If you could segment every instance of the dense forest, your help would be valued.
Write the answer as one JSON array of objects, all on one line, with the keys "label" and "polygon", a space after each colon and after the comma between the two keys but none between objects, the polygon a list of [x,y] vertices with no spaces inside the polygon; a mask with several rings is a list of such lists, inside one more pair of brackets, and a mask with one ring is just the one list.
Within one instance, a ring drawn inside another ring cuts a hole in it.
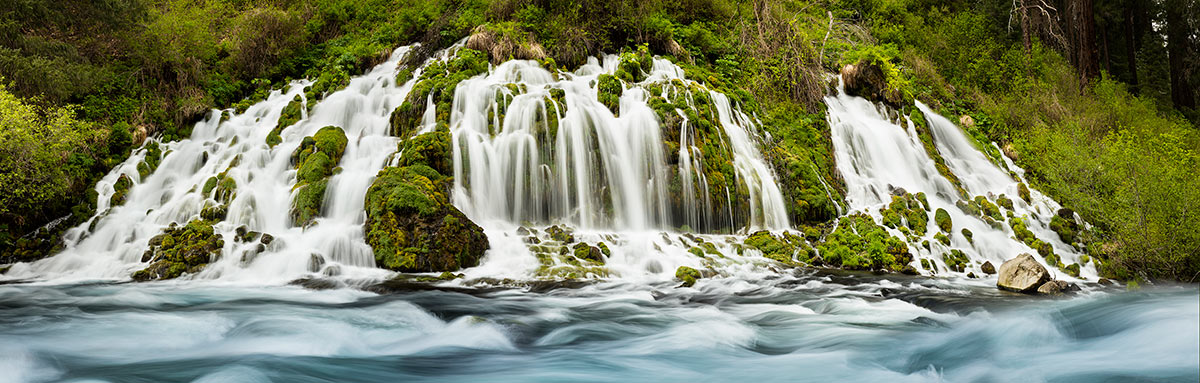
[{"label": "dense forest", "polygon": [[337,87],[384,59],[398,46],[420,42],[423,56],[475,34],[491,40],[486,53],[493,63],[519,57],[570,71],[596,54],[645,51],[671,59],[710,87],[746,98],[778,145],[767,153],[784,180],[791,218],[796,224],[818,226],[838,218],[814,175],[836,180],[822,98],[830,91],[828,80],[846,64],[866,62],[883,68],[890,102],[902,106],[917,98],[947,116],[962,116],[967,132],[981,142],[996,141],[1001,152],[1027,170],[1033,184],[1093,225],[1079,234],[1090,255],[1105,260],[1101,275],[1124,280],[1172,280],[1195,282],[1200,274],[1200,113],[1200,4],[1193,0],[914,0],[742,1],[368,0],[247,1],[243,0],[15,0],[0,8],[0,263],[35,259],[53,252],[62,229],[80,223],[93,213],[96,182],[150,136],[169,141],[189,137],[191,125],[215,108],[243,109],[294,79],[309,78],[326,87]]}]

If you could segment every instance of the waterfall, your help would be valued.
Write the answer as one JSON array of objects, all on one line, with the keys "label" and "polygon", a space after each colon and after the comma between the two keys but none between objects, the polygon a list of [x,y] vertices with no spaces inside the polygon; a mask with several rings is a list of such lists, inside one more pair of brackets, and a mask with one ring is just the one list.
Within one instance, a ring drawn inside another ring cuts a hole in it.
[{"label": "waterfall", "polygon": [[[971,203],[938,169],[935,161],[927,151],[912,121],[904,117],[904,124],[897,124],[887,117],[887,109],[862,98],[845,95],[839,91],[839,95],[825,97],[837,167],[846,181],[848,210],[868,213],[878,222],[884,221],[880,210],[891,202],[892,195],[902,189],[909,193],[925,193],[929,206],[929,229],[924,236],[908,236],[895,229],[888,229],[898,238],[909,238],[910,249],[916,258],[935,264],[938,272],[949,271],[941,255],[953,250],[962,251],[975,265],[965,271],[979,273],[978,264],[989,261],[995,266],[1021,253],[1033,254],[1060,278],[1069,278],[1039,256],[1038,250],[1019,240],[1011,227],[1000,222],[989,223],[960,207]],[[950,172],[958,178],[964,191],[973,199],[980,195],[994,205],[1003,196],[1012,203],[1012,209],[1000,209],[1023,220],[1037,239],[1049,244],[1065,265],[1079,261],[1082,253],[1059,238],[1050,228],[1050,220],[1061,207],[1055,201],[1030,188],[1028,202],[1019,197],[1022,171],[1010,162],[995,163],[980,152],[959,127],[918,101],[916,106],[928,124],[936,149]],[[949,233],[949,245],[935,239],[938,230],[932,213],[940,208],[947,211],[955,228]],[[1091,263],[1082,267],[1081,276],[1094,279],[1097,273]],[[970,240],[960,233],[963,227],[974,234]],[[999,166],[1015,169],[1012,174]]]},{"label": "waterfall", "polygon": [[[580,229],[579,238],[597,241],[621,232],[622,240],[612,241],[614,274],[672,276],[676,265],[701,266],[682,239],[659,234],[684,229],[715,232],[741,232],[789,227],[782,194],[759,148],[758,123],[721,94],[685,77],[681,68],[659,58],[640,81],[623,81],[616,110],[599,102],[600,77],[617,73],[620,57],[613,55],[591,61],[574,72],[553,72],[532,61],[507,61],[456,85],[449,117],[454,163],[452,202],[486,230],[493,247],[474,275],[523,275],[536,264],[525,245],[511,230],[520,224],[567,224]],[[443,51],[416,69],[414,79],[396,83],[409,47],[396,49],[388,60],[321,98],[305,92],[314,82],[302,79],[243,110],[216,110],[194,126],[191,137],[173,142],[147,141],[159,145],[161,152],[138,149],[97,184],[98,204],[96,215],[66,233],[62,252],[31,264],[15,264],[5,277],[61,279],[125,279],[148,264],[144,256],[152,240],[166,229],[198,219],[216,205],[226,210],[211,227],[222,236],[221,256],[185,278],[274,283],[317,274],[370,278],[386,276],[389,272],[376,268],[372,250],[364,241],[364,197],[377,172],[397,159],[396,146],[404,137],[392,137],[390,119],[430,63],[449,60],[461,45]],[[293,154],[307,138],[328,125],[342,128],[349,142],[327,182],[320,211],[310,223],[297,222],[291,209],[301,190]],[[417,133],[438,128],[438,111],[431,93]],[[161,164],[152,172],[139,171],[146,156],[161,154]],[[238,240],[246,232],[265,233],[274,239],[269,243]],[[130,183],[122,202],[113,198],[122,183]],[[731,163],[727,169],[710,169],[715,160]],[[723,242],[720,248],[732,254],[732,248]],[[289,121],[289,108],[300,109]],[[678,137],[678,148],[667,145]]]},{"label": "waterfall", "polygon": [[[533,61],[510,60],[498,66],[485,75],[465,80],[456,87],[449,127],[453,135],[455,171],[454,201],[472,220],[540,223],[562,222],[586,229],[629,230],[669,230],[685,225],[704,232],[713,228],[712,218],[720,214],[713,205],[693,122],[678,108],[667,112],[681,116],[677,126],[665,126],[649,103],[652,97],[687,100],[686,108],[711,108],[716,115],[723,144],[730,146],[733,165],[749,206],[744,224],[751,229],[783,229],[788,225],[782,194],[755,141],[756,121],[730,104],[728,98],[684,77],[682,69],[663,59],[655,59],[652,70],[641,83],[624,83],[616,114],[598,100],[599,76],[615,73],[620,57],[611,54],[601,62],[595,58],[573,73],[551,73]],[[678,166],[668,166],[663,132],[678,128]],[[690,92],[700,88],[712,101],[711,105],[696,105]],[[670,189],[675,177],[679,178],[681,203],[673,207]],[[556,99],[554,93],[560,91],[563,97]]]}]

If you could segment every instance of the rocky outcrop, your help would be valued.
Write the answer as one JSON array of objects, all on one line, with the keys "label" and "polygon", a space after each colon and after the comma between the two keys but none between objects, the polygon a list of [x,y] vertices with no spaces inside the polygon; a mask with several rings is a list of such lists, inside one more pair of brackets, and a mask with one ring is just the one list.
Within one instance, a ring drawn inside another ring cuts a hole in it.
[{"label": "rocky outcrop", "polygon": [[186,273],[196,273],[209,263],[220,257],[224,242],[222,235],[215,233],[211,221],[194,220],[182,227],[177,227],[173,224],[161,234],[152,238],[149,242],[149,249],[143,254],[142,262],[150,262],[149,266],[132,274],[132,278],[137,281],[159,280],[176,278]]},{"label": "rocky outcrop", "polygon": [[478,265],[479,260],[490,246],[482,229],[451,204],[448,193],[452,180],[444,174],[450,171],[450,134],[444,131],[435,131],[401,142],[399,150],[403,153],[398,167],[390,167],[380,171],[367,193],[365,207],[368,216],[365,226],[367,243],[373,248],[377,266],[392,270],[408,272],[428,272],[451,271]]},{"label": "rocky outcrop", "polygon": [[906,104],[903,94],[899,90],[889,89],[887,75],[882,67],[875,63],[863,60],[853,64],[849,64],[843,67],[840,72],[844,83],[845,92],[850,95],[862,97],[873,101],[886,103],[894,107],[899,107]]},{"label": "rocky outcrop", "polygon": [[1014,258],[1004,262],[1001,266],[999,272],[997,287],[1004,290],[1026,293],[1031,293],[1036,292],[1039,287],[1045,283],[1051,280],[1049,272],[1029,254],[1022,254]]}]

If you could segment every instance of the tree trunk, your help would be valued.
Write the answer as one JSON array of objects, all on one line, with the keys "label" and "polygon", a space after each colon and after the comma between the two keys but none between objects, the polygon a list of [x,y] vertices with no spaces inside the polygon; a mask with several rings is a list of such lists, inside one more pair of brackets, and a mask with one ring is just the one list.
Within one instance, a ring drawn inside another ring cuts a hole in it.
[{"label": "tree trunk", "polygon": [[1124,38],[1125,42],[1127,68],[1130,74],[1131,84],[1137,90],[1138,82],[1138,75],[1137,70],[1136,57],[1138,38],[1134,31],[1134,9],[1137,3],[1136,0],[1128,1],[1127,5],[1123,10],[1125,22],[1124,25],[1125,34]]},{"label": "tree trunk", "polygon": [[1190,83],[1190,71],[1185,62],[1187,55],[1193,54],[1189,35],[1188,0],[1168,0],[1165,7],[1166,15],[1168,59],[1170,74],[1172,103],[1178,108],[1195,108],[1195,95]]}]

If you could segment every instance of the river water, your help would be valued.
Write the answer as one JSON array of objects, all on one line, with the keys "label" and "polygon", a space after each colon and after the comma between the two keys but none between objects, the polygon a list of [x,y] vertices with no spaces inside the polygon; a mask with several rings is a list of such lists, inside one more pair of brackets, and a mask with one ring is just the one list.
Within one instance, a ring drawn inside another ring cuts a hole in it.
[{"label": "river water", "polygon": [[845,381],[931,382],[1196,382],[1200,377],[1200,296],[1195,286],[1123,291],[1090,291],[1071,298],[1040,298],[999,292],[987,283],[929,278],[803,272],[762,280],[704,279],[691,289],[669,283],[641,284],[606,282],[575,285],[547,283],[508,288],[392,283],[316,290],[295,286],[246,286],[194,281],[141,284],[12,284],[0,286],[0,382],[299,382],[460,381],[517,382],[540,381],[718,381],[749,380],[770,382]]}]

